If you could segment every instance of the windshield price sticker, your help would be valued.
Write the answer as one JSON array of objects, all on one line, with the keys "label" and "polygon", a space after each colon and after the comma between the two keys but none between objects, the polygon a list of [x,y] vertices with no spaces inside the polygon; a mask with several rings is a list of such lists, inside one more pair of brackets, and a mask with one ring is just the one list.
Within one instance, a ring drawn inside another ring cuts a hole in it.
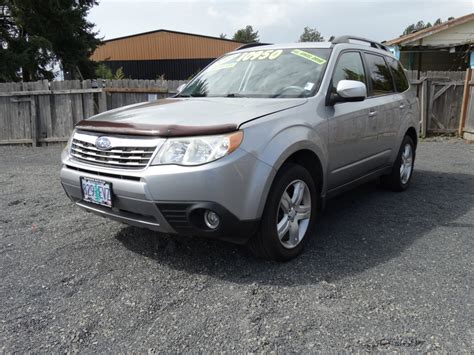
[{"label": "windshield price sticker", "polygon": [[326,60],[315,55],[311,53],[297,49],[296,49],[291,52],[291,53],[316,63],[320,65],[326,63]]},{"label": "windshield price sticker", "polygon": [[261,60],[274,60],[278,58],[283,52],[283,50],[275,50],[257,51],[247,52],[240,54],[236,54],[225,57],[215,63],[209,67],[208,71],[215,71],[223,69],[227,69],[235,67],[238,62]]},{"label": "windshield price sticker", "polygon": [[242,53],[239,58],[236,59],[237,62],[244,61],[264,60],[268,59],[269,60],[274,60],[278,58],[283,52],[283,50],[278,50],[255,51],[250,52]]}]

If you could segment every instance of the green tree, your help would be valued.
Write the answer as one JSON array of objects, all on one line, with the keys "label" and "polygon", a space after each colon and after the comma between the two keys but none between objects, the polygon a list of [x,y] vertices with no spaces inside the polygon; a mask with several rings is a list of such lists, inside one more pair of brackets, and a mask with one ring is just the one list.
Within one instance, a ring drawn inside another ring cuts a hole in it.
[{"label": "green tree", "polygon": [[[4,0],[0,0],[0,41],[2,46],[0,48],[0,81],[17,81],[21,79],[22,72],[27,73],[33,69],[39,75],[47,73],[47,64],[50,60],[48,51],[49,47],[49,43],[37,37],[22,33],[21,29],[16,26],[10,6],[10,2]],[[45,48],[41,52],[39,48]]]},{"label": "green tree", "polygon": [[87,21],[86,17],[90,9],[97,4],[97,0],[0,0],[0,39],[8,44],[8,49],[0,50],[0,80],[35,80],[45,78],[50,80],[53,76],[52,70],[54,66],[59,64],[65,73],[65,77],[74,78],[90,77],[94,76],[95,65],[88,57],[100,42],[94,29],[94,24]]},{"label": "green tree", "polygon": [[114,75],[114,79],[117,80],[121,80],[125,78],[125,75],[123,71],[123,67],[119,67],[116,71]]},{"label": "green tree", "polygon": [[415,24],[410,24],[412,25],[407,26],[403,32],[402,35],[406,35],[412,33],[416,31]]},{"label": "green tree", "polygon": [[415,30],[418,31],[425,28],[425,23],[422,21],[418,21],[416,25],[415,26]]},{"label": "green tree", "polygon": [[320,42],[324,41],[324,38],[319,31],[318,32],[315,28],[311,28],[307,26],[305,26],[303,32],[299,38],[299,42]]},{"label": "green tree", "polygon": [[431,27],[431,25],[429,22],[426,24],[425,25],[424,21],[419,21],[415,24],[412,24],[406,27],[407,28],[403,31],[402,35],[405,35],[419,31],[425,28]]},{"label": "green tree", "polygon": [[259,38],[258,31],[254,31],[253,27],[251,25],[247,25],[245,28],[237,30],[232,39],[232,40],[241,42],[246,43],[257,43],[259,42]]},{"label": "green tree", "polygon": [[116,80],[121,80],[125,78],[125,73],[124,75],[123,67],[119,67],[113,74],[112,70],[103,62],[99,64],[98,64],[95,70],[95,78],[101,79]]},{"label": "green tree", "polygon": [[[423,29],[442,24],[443,22],[441,18],[437,18],[433,25],[429,22],[425,24],[423,21],[419,21],[415,24],[412,24],[406,27],[402,34],[403,35],[405,35],[416,32]],[[453,17],[449,17],[448,20],[449,21],[455,18]]]},{"label": "green tree", "polygon": [[227,35],[223,33],[222,32],[219,36],[219,38],[224,39],[226,39]]},{"label": "green tree", "polygon": [[113,74],[111,69],[105,64],[103,62],[96,66],[95,73],[96,78],[113,80],[112,79],[114,78],[114,74]]}]

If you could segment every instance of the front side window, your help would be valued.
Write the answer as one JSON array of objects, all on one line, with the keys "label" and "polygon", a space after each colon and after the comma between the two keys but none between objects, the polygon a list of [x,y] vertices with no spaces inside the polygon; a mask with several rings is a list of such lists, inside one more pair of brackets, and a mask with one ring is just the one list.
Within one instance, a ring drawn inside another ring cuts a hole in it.
[{"label": "front side window", "polygon": [[402,92],[406,91],[409,87],[409,84],[402,66],[398,61],[392,58],[386,58],[394,79],[396,89],[398,92]]},{"label": "front side window", "polygon": [[365,84],[366,82],[365,74],[362,60],[361,56],[359,52],[346,52],[340,56],[333,73],[332,82],[332,93],[336,93],[337,86],[340,80],[352,80],[359,81]]},{"label": "front side window", "polygon": [[369,76],[371,81],[372,87],[372,96],[386,95],[395,91],[393,86],[393,82],[392,78],[391,73],[383,57],[382,56],[370,54],[366,53],[365,56],[369,72]]},{"label": "front side window", "polygon": [[226,97],[291,98],[312,96],[317,92],[324,73],[331,49],[302,48],[300,49],[280,49],[247,51],[232,53],[221,58],[208,67],[189,83],[179,96],[186,97]]}]

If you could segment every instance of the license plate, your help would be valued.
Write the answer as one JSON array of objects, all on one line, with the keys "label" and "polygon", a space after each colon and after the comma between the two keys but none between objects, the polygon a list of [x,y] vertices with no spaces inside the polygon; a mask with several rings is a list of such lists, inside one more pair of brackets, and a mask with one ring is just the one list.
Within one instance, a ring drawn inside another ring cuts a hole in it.
[{"label": "license plate", "polygon": [[112,208],[112,187],[110,183],[100,180],[84,177],[80,177],[83,199],[84,201],[93,203]]}]

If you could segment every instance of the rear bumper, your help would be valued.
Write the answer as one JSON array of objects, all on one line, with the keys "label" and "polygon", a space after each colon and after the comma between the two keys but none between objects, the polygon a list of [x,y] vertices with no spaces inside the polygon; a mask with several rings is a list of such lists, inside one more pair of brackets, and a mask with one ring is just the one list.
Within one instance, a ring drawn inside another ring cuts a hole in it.
[{"label": "rear bumper", "polygon": [[[257,172],[264,182],[273,173],[273,169],[245,152],[237,152],[233,155],[207,165],[196,167],[162,166],[150,167],[141,171],[130,171],[104,168],[82,163],[63,155],[63,165],[61,169],[61,182],[68,197],[78,206],[89,212],[127,224],[164,233],[209,237],[244,244],[258,227],[260,217],[258,207],[262,198],[266,197],[266,186],[252,177]],[[106,181],[112,183],[113,199],[113,209],[82,201],[80,177],[88,177]],[[216,230],[211,230],[202,223],[205,209],[211,209],[219,214],[221,222]]]}]

